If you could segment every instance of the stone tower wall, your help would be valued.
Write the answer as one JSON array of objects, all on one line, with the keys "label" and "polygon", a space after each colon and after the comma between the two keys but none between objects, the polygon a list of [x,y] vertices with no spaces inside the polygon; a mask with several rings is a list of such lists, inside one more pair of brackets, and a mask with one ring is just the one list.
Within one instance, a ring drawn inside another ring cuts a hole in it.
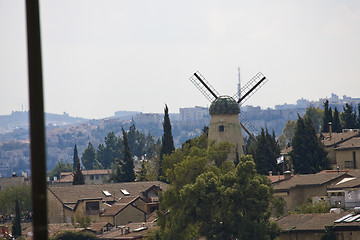
[{"label": "stone tower wall", "polygon": [[210,141],[214,140],[218,142],[226,141],[233,144],[235,147],[229,155],[228,160],[231,161],[235,160],[236,154],[236,149],[239,155],[239,156],[244,154],[243,150],[244,142],[241,128],[239,119],[237,114],[228,114],[224,115],[212,115],[211,118],[209,128],[209,134],[208,136]]}]

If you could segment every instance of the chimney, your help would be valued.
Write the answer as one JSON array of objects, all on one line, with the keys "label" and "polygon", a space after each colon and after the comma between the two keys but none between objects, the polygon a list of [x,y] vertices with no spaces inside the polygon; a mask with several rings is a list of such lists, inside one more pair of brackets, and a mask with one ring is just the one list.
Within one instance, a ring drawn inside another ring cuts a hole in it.
[{"label": "chimney", "polygon": [[269,175],[271,178],[272,175],[272,171],[269,171]]},{"label": "chimney", "polygon": [[327,123],[329,124],[329,137],[331,140],[332,136],[332,122]]}]

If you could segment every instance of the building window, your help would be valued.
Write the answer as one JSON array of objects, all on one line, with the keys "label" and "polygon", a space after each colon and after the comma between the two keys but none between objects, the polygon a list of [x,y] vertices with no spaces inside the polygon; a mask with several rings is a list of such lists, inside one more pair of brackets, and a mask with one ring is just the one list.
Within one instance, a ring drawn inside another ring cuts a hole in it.
[{"label": "building window", "polygon": [[99,179],[99,175],[95,175],[95,178],[98,180]]},{"label": "building window", "polygon": [[224,130],[224,125],[220,125],[219,128],[219,132],[223,132]]},{"label": "building window", "polygon": [[90,175],[90,180],[93,180],[94,179],[94,175]]},{"label": "building window", "polygon": [[99,201],[92,201],[90,202],[86,202],[86,211],[96,211],[100,209],[99,206]]}]

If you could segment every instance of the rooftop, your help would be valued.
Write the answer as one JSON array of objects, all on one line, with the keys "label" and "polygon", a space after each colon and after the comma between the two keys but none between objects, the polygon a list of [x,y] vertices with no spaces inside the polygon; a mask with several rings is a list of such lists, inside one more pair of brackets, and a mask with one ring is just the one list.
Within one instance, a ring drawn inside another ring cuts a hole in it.
[{"label": "rooftop", "polygon": [[310,186],[315,186],[325,184],[331,181],[341,177],[346,177],[350,176],[346,173],[336,172],[334,173],[327,173],[325,174],[321,173],[313,174],[295,175],[288,179],[274,183],[273,187],[275,191],[286,191],[291,189],[295,187]]},{"label": "rooftop", "polygon": [[[89,199],[100,198],[104,200],[114,200],[114,198],[122,198],[126,196],[119,189],[126,189],[130,194],[130,196],[138,196],[149,189],[154,186],[158,186],[162,190],[167,190],[167,184],[159,181],[154,181],[152,182],[134,182],[114,183],[110,184],[88,185],[82,185],[60,186],[48,186],[49,191],[55,195],[61,202],[66,203],[75,203],[81,199]],[[106,196],[103,191],[109,192],[112,195]]]}]

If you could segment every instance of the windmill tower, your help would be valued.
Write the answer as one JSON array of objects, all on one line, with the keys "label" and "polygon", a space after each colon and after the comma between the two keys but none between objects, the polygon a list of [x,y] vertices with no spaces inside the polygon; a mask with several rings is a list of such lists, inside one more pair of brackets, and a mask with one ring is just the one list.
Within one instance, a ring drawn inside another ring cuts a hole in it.
[{"label": "windmill tower", "polygon": [[[217,142],[227,141],[234,146],[227,159],[234,162],[237,152],[240,156],[244,154],[244,141],[242,133],[242,128],[249,136],[253,137],[250,131],[246,128],[243,123],[247,122],[245,125],[250,125],[252,124],[242,119],[245,119],[244,115],[240,112],[240,106],[247,100],[261,87],[267,82],[267,78],[260,72],[257,74],[232,97],[225,95],[220,95],[199,72],[195,72],[190,78],[191,81],[211,103],[209,110],[209,114],[211,117],[210,121],[208,139]],[[239,119],[239,115],[242,120],[241,122]],[[238,96],[238,100],[235,100]]]}]

